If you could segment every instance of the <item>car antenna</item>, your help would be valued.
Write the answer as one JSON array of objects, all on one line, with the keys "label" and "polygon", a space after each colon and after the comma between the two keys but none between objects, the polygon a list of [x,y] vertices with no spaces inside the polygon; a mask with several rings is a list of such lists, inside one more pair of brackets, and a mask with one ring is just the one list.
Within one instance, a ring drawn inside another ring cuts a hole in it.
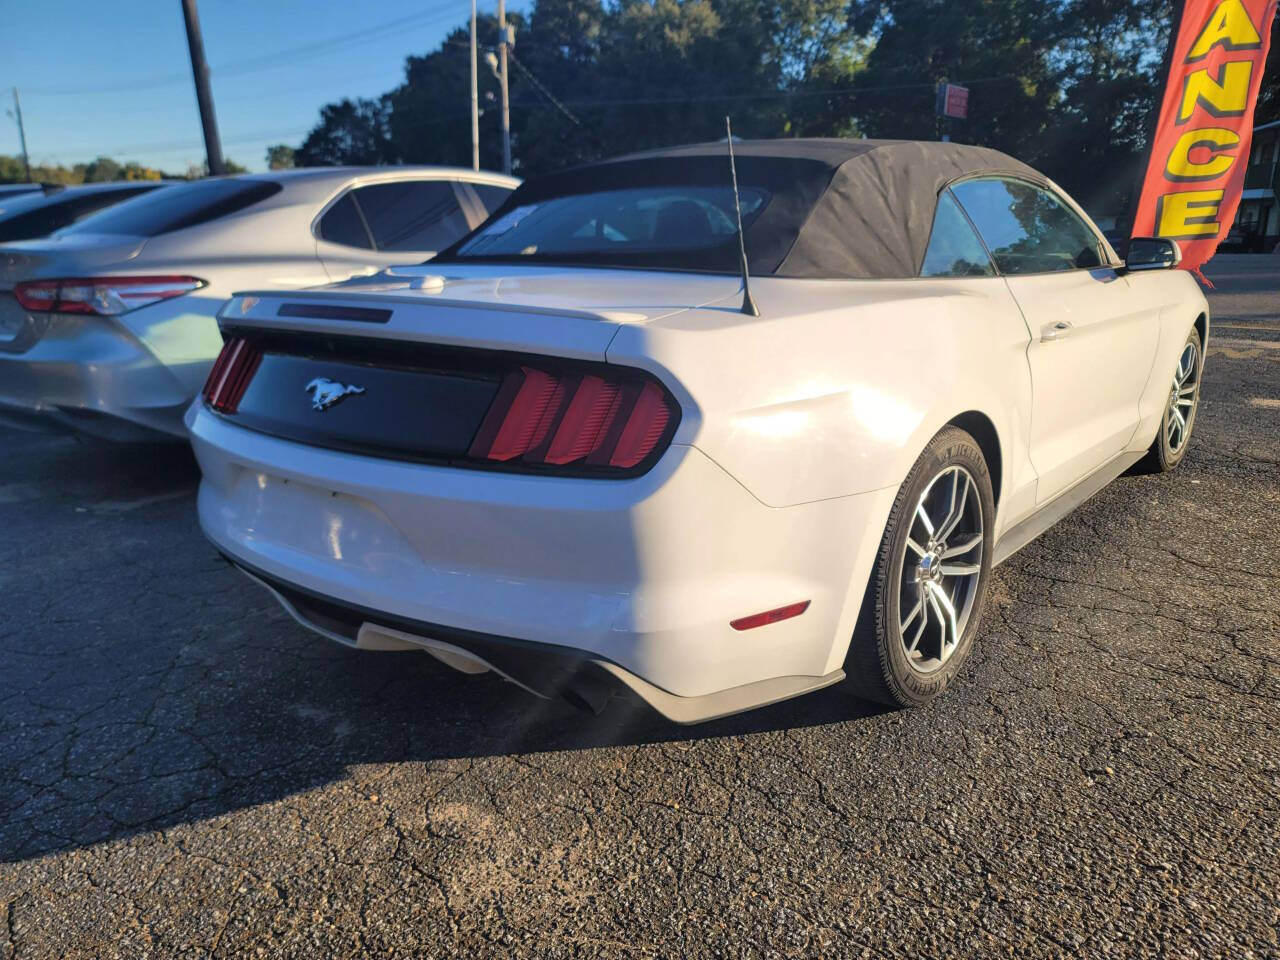
[{"label": "car antenna", "polygon": [[729,159],[738,237],[740,250],[743,300],[740,310],[743,314],[755,317],[760,316],[760,312],[750,294],[748,261],[746,253],[735,161],[730,117],[726,116],[726,128]]}]

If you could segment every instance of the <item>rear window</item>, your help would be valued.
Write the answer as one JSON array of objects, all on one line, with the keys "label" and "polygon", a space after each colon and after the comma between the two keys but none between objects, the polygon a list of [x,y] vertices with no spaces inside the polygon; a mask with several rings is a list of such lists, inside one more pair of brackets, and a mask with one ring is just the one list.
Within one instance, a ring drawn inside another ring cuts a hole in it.
[{"label": "rear window", "polygon": [[280,184],[268,181],[225,179],[209,179],[170,187],[157,191],[101,213],[67,229],[66,233],[100,233],[150,237],[208,222],[235,213],[276,194],[282,189]]},{"label": "rear window", "polygon": [[[736,219],[731,186],[672,185],[610,190],[557,197],[518,207],[488,221],[456,248],[451,258],[463,260],[472,258],[539,259],[633,262],[635,257],[653,266],[688,267],[687,254],[736,244]],[[744,228],[760,215],[770,200],[769,191],[748,185],[740,191],[740,207]]]},{"label": "rear window", "polygon": [[123,201],[161,186],[161,184],[140,184],[135,186],[107,189],[70,190],[46,195],[42,193],[17,197],[11,202],[0,202],[0,242],[43,237]]}]

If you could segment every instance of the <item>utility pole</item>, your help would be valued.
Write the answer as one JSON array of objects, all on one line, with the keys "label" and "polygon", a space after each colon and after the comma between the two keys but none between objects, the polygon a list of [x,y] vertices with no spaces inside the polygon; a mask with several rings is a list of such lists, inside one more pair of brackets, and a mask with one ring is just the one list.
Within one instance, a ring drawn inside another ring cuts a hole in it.
[{"label": "utility pole", "polygon": [[25,172],[26,182],[30,183],[32,180],[24,126],[19,97],[18,89],[13,86],[12,91],[14,103],[16,121],[19,129],[22,154]]},{"label": "utility pole", "polygon": [[209,81],[209,69],[206,61],[196,5],[196,0],[182,0],[183,11],[198,103],[205,142],[210,175],[223,175],[225,170]]},{"label": "utility pole", "polygon": [[508,88],[508,54],[509,32],[505,16],[505,0],[498,0],[498,13],[500,36],[500,50],[499,54],[503,139],[503,172],[510,175],[512,171],[510,136],[510,118]]},{"label": "utility pole", "polygon": [[470,94],[471,116],[472,160],[473,170],[480,170],[479,155],[479,144],[477,54],[477,15],[476,0],[471,0],[470,41]]}]

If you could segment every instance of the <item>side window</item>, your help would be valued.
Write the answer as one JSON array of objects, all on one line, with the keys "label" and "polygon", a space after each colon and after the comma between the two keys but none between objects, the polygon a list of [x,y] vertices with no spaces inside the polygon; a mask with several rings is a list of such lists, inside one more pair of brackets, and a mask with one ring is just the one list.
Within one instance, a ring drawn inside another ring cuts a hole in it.
[{"label": "side window", "polygon": [[973,228],[948,189],[940,195],[933,226],[921,271],[921,277],[934,277],[993,276],[996,271]]},{"label": "side window", "polygon": [[456,197],[452,184],[447,181],[408,181],[396,183],[377,184],[357,189],[354,193],[371,231],[377,249],[387,251],[439,251],[450,245],[471,230]]},{"label": "side window", "polygon": [[372,247],[371,239],[353,199],[351,193],[347,193],[327,210],[319,224],[320,237],[327,241],[353,247],[368,249]]},{"label": "side window", "polygon": [[1102,265],[1098,240],[1078,215],[1048,191],[1021,181],[991,178],[966,181],[952,187],[954,194],[975,225],[1001,272],[1007,274],[1031,274],[1097,267]]}]

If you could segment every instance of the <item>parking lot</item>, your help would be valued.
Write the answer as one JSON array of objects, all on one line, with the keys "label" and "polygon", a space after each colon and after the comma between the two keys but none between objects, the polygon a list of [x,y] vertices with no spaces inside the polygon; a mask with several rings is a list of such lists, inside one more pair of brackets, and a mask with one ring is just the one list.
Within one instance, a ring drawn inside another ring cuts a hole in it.
[{"label": "parking lot", "polygon": [[1221,256],[1209,267],[1214,324],[1193,448],[1174,475],[1121,479],[995,573],[991,610],[960,683],[928,709],[892,713],[857,701],[841,687],[743,716],[687,729],[618,703],[597,720],[489,677],[462,677],[420,653],[356,653],[319,639],[294,623],[265,592],[228,567],[198,533],[193,503],[198,471],[183,448],[112,449],[0,429],[0,957],[444,955],[448,957],[1063,956],[1280,957],[1280,267],[1280,256]]}]

